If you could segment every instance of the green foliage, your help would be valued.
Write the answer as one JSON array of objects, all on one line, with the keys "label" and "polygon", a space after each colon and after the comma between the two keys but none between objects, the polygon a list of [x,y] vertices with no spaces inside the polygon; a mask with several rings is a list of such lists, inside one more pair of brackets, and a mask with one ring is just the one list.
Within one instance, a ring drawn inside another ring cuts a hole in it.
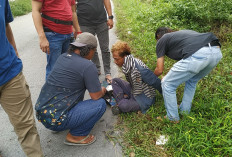
[{"label": "green foliage", "polygon": [[27,13],[31,12],[31,0],[16,0],[14,1],[10,1],[11,10],[14,17],[17,16],[25,15]]},{"label": "green foliage", "polygon": [[[222,49],[223,57],[216,68],[207,76],[198,83],[192,109],[190,115],[181,115],[181,120],[179,124],[173,124],[166,120],[161,121],[156,119],[157,116],[164,116],[166,113],[163,100],[161,95],[157,93],[157,98],[156,105],[152,107],[146,115],[136,114],[137,113],[121,114],[120,124],[118,126],[123,132],[124,143],[122,143],[126,157],[133,153],[137,156],[227,156],[231,156],[232,152],[232,61],[232,48],[231,44],[232,38],[232,1],[222,0],[151,0],[114,0],[115,9],[117,20],[117,32],[120,39],[129,43],[132,48],[132,53],[146,63],[152,71],[156,65],[155,44],[156,46],[155,35],[156,29],[161,26],[166,26],[176,30],[183,29],[192,29],[201,32],[212,31],[219,37],[222,42]],[[169,137],[168,143],[164,146],[156,146],[155,142],[161,133]],[[165,57],[165,75],[176,61],[171,60]],[[184,85],[181,85],[177,90],[178,105],[182,98]]]}]

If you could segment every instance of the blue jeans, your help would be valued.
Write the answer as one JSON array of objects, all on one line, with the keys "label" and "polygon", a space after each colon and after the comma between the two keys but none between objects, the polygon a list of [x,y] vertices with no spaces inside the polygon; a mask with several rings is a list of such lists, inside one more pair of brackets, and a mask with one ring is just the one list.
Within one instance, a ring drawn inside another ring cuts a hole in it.
[{"label": "blue jeans", "polygon": [[151,106],[151,105],[155,103],[155,97],[151,98],[147,97],[144,93],[144,92],[142,93],[133,97],[135,97],[135,99],[140,106],[141,110],[141,111],[144,115],[147,111]]},{"label": "blue jeans", "polygon": [[69,47],[70,42],[71,34],[61,34],[54,32],[45,32],[46,37],[49,43],[50,52],[49,56],[47,53],[47,58],[46,75],[46,80],[52,69],[55,63],[58,58],[62,53],[66,53]]},{"label": "blue jeans", "polygon": [[185,86],[184,93],[181,104],[180,105],[180,111],[183,112],[189,113],[191,109],[192,103],[193,98],[195,93],[196,87],[197,82],[202,78],[208,74],[218,63],[222,57],[222,54],[220,49],[217,45],[213,47],[204,47],[200,49],[192,55],[189,57],[185,59],[183,59],[174,64],[174,65],[168,73],[163,79],[161,83],[162,85],[163,96],[166,109],[168,118],[173,121],[179,121],[178,107],[177,105],[176,90],[179,85],[185,82]]},{"label": "blue jeans", "polygon": [[71,109],[67,114],[67,118],[66,122],[61,124],[61,125],[52,126],[48,127],[50,129],[54,131],[61,131],[69,129],[70,130],[70,134],[74,136],[87,136],[90,132],[94,126],[97,121],[101,118],[104,113],[106,109],[106,105],[105,100],[101,98],[102,99],[97,100],[93,100],[91,99],[83,101],[80,102]]}]

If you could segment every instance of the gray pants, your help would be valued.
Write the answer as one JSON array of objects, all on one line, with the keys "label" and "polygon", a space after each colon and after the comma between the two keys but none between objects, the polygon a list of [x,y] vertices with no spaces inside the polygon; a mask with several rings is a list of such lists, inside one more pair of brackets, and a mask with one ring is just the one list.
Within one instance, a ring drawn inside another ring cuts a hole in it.
[{"label": "gray pants", "polygon": [[[101,24],[92,26],[80,26],[82,32],[88,32],[94,35],[98,35],[97,36],[99,43],[101,51],[103,63],[105,75],[110,74],[111,74],[110,70],[110,63],[111,61],[109,47],[109,29],[107,24],[106,22]],[[99,73],[100,71],[100,63],[98,55],[98,52],[96,51],[92,59],[92,60],[95,64],[98,70]]]}]

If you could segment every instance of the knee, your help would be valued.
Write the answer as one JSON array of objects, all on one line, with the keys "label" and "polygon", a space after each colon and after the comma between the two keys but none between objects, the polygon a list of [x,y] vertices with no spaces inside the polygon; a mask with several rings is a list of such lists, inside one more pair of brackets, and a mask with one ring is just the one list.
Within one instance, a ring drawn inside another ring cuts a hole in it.
[{"label": "knee", "polygon": [[106,103],[104,99],[102,98],[97,101],[98,107],[100,112],[105,112],[106,108]]},{"label": "knee", "polygon": [[173,84],[164,80],[161,81],[162,92],[172,92],[176,91],[176,88],[178,87],[176,87],[174,82]]},{"label": "knee", "polygon": [[118,78],[113,78],[112,80],[112,84],[114,84],[120,81],[122,79]]}]

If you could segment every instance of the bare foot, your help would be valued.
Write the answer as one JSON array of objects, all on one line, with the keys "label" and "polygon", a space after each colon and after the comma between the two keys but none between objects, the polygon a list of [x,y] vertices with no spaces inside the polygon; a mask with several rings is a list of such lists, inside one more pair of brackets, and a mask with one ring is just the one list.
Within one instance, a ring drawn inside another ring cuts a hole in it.
[{"label": "bare foot", "polygon": [[[68,133],[66,137],[66,141],[73,143],[77,143],[84,144],[93,143],[91,142],[96,139],[95,138],[93,135],[88,135],[88,137],[86,136],[74,136],[69,133]],[[86,140],[83,140],[84,139]]]}]

